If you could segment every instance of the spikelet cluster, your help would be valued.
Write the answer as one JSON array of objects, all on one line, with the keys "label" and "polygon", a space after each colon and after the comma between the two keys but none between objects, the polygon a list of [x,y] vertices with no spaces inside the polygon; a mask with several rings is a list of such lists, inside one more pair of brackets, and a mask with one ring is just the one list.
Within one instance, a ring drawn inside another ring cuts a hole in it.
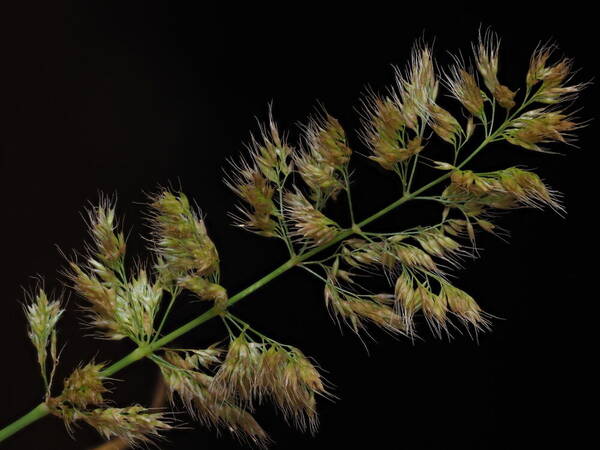
[{"label": "spikelet cluster", "polygon": [[531,110],[524,113],[512,122],[510,127],[505,131],[504,135],[507,141],[513,144],[529,150],[538,151],[545,151],[545,149],[541,144],[556,142],[568,143],[573,136],[570,132],[575,130],[580,127],[569,115],[562,112],[550,110],[546,108],[539,109]]},{"label": "spikelet cluster", "polygon": [[346,271],[339,269],[337,260],[328,272],[327,280],[324,290],[325,303],[333,318],[339,324],[346,324],[357,334],[366,328],[367,323],[373,324],[393,334],[404,334],[404,324],[399,316],[392,307],[393,299],[385,295],[360,295],[343,287],[343,281],[351,282],[350,274]]},{"label": "spikelet cluster", "polygon": [[231,396],[223,395],[223,389],[215,389],[215,383],[212,376],[203,371],[220,363],[221,349],[213,346],[204,350],[166,351],[162,360],[157,360],[173,402],[175,392],[192,416],[201,421],[204,425],[226,429],[241,440],[250,442],[263,446],[269,442],[268,436],[252,415],[236,402]]},{"label": "spikelet cluster", "polygon": [[89,363],[83,367],[75,369],[69,377],[65,380],[63,392],[57,397],[47,399],[46,403],[52,414],[62,418],[69,431],[76,423],[85,422],[92,426],[106,439],[118,437],[133,445],[151,442],[151,438],[160,436],[161,432],[169,430],[172,426],[162,413],[154,413],[141,406],[135,405],[123,408],[105,407],[106,402],[103,395],[109,390],[104,386],[101,371],[105,365]]},{"label": "spikelet cluster", "polygon": [[[36,294],[31,294],[30,299],[24,306],[28,327],[28,335],[37,352],[37,358],[48,395],[51,386],[52,376],[58,362],[57,339],[56,325],[64,311],[61,307],[61,300],[50,300],[43,289],[39,288]],[[49,348],[52,361],[52,369],[50,379],[48,379],[47,370],[47,364],[48,350]]]},{"label": "spikelet cluster", "polygon": [[91,405],[102,405],[105,403],[103,395],[109,390],[104,386],[102,379],[101,372],[104,367],[104,364],[89,363],[84,366],[76,369],[65,379],[63,391],[60,396],[53,400],[60,402],[66,402],[76,408],[84,409]]},{"label": "spikelet cluster", "polygon": [[470,171],[454,171],[451,176],[451,185],[443,192],[443,197],[452,205],[459,208],[469,217],[476,217],[486,213],[486,208],[505,209],[511,209],[524,206],[538,208],[548,206],[558,212],[563,212],[562,207],[555,192],[546,186],[536,173],[515,167],[480,175]]},{"label": "spikelet cluster", "polygon": [[238,403],[252,407],[253,399],[257,398],[261,401],[269,398],[280,410],[288,422],[303,430],[307,429],[314,433],[318,424],[316,405],[316,395],[328,396],[323,380],[313,363],[297,348],[272,342],[257,343],[251,340],[243,333],[231,341],[227,355],[214,377],[212,389],[222,397],[232,399]]},{"label": "spikelet cluster", "polygon": [[567,85],[572,77],[573,71],[573,61],[565,57],[553,64],[548,64],[555,47],[551,46],[541,46],[534,52],[530,60],[529,69],[526,76],[526,85],[528,89],[536,87],[537,90],[534,95],[535,101],[548,104],[556,104],[569,101],[575,98],[581,90],[587,86],[587,83],[582,83]]},{"label": "spikelet cluster", "polygon": [[322,117],[312,118],[304,128],[305,150],[293,154],[294,162],[298,172],[311,191],[310,198],[314,203],[317,209],[322,209],[328,198],[336,198],[337,194],[345,187],[341,177],[342,171],[346,170],[352,151],[348,145],[345,132],[337,119],[327,113]]},{"label": "spikelet cluster", "polygon": [[449,325],[454,317],[466,326],[472,326],[475,332],[489,329],[489,321],[486,314],[469,294],[453,286],[442,278],[436,278],[440,287],[438,293],[434,292],[429,283],[423,283],[408,270],[404,270],[397,279],[394,286],[394,293],[395,305],[404,324],[405,329],[408,335],[412,336],[416,335],[414,320],[416,312],[421,312],[430,328],[436,336],[441,337],[443,332],[449,334]]},{"label": "spikelet cluster", "polygon": [[327,243],[334,239],[337,234],[340,230],[337,224],[327,217],[308,201],[300,191],[294,192],[286,192],[284,200],[285,204],[285,211],[293,229],[290,235],[302,243],[311,246],[319,246]]},{"label": "spikelet cluster", "polygon": [[246,206],[238,206],[240,215],[233,215],[237,225],[250,231],[266,237],[280,236],[282,231],[279,227],[280,212],[277,207],[275,194],[281,187],[292,171],[291,155],[293,150],[279,132],[271,116],[269,116],[269,122],[266,127],[262,127],[260,140],[253,137],[249,149],[249,159],[242,158],[239,162],[230,161],[232,169],[225,184],[239,197],[245,202]]},{"label": "spikelet cluster", "polygon": [[499,60],[499,53],[500,41],[497,35],[491,31],[487,31],[483,36],[480,35],[478,43],[474,46],[475,62],[478,70],[483,79],[485,85],[494,98],[500,106],[508,110],[512,109],[516,103],[514,99],[516,94],[506,86],[502,84],[498,81]]},{"label": "spikelet cluster", "polygon": [[464,63],[459,59],[455,57],[455,64],[451,66],[449,72],[445,77],[444,83],[450,92],[451,96],[458,100],[467,111],[472,115],[482,120],[484,115],[484,95],[479,86],[475,75],[472,70],[467,68]]},{"label": "spikelet cluster", "polygon": [[203,300],[211,300],[222,306],[226,303],[227,297],[225,289],[218,284],[219,274],[219,256],[215,245],[208,235],[204,220],[196,213],[183,193],[174,193],[164,190],[152,197],[150,205],[151,209],[150,221],[154,238],[154,250],[158,257],[157,269],[161,276],[161,281],[167,284],[171,282],[190,290]]}]

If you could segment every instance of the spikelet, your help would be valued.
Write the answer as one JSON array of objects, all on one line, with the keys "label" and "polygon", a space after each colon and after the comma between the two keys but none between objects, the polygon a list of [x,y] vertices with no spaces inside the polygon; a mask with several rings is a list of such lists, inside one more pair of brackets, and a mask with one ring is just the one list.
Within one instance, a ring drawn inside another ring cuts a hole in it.
[{"label": "spikelet", "polygon": [[511,91],[508,87],[501,84],[498,80],[497,76],[499,65],[499,50],[500,42],[498,36],[493,32],[488,30],[483,37],[480,33],[478,44],[473,46],[475,57],[476,65],[484,81],[484,83],[489,91],[502,107],[508,110],[512,109],[516,104],[514,100],[515,92]]},{"label": "spikelet", "polygon": [[556,104],[569,101],[577,97],[578,93],[587,86],[588,83],[582,83],[567,85],[573,75],[573,61],[567,58],[563,58],[554,64],[549,66],[548,61],[556,47],[545,45],[537,48],[532,55],[526,78],[526,84],[529,89],[541,83],[534,95],[535,101],[548,104]]},{"label": "spikelet", "polygon": [[[452,183],[443,193],[443,198],[454,203],[470,216],[476,216],[484,212],[485,207],[500,209],[513,209],[519,207],[531,207],[540,208],[544,206],[548,206],[559,213],[565,212],[560,203],[556,192],[546,186],[535,173],[514,167],[506,169],[482,175],[475,174],[471,171],[454,171],[451,177]],[[487,224],[483,221],[480,225],[485,228]]]},{"label": "spikelet", "polygon": [[[43,289],[39,288],[36,295],[32,294],[28,295],[29,299],[24,306],[25,313],[28,325],[28,335],[37,352],[37,358],[48,396],[53,376],[58,361],[56,324],[62,315],[64,311],[61,307],[61,299],[50,300]],[[50,378],[48,380],[47,369],[48,346],[49,347],[52,360],[52,368]]]},{"label": "spikelet", "polygon": [[117,321],[128,336],[138,342],[142,342],[147,340],[153,336],[154,332],[154,321],[159,309],[163,293],[162,286],[158,283],[151,283],[145,270],[140,269],[138,275],[131,282],[127,283],[124,287],[117,290],[115,317]]},{"label": "spikelet", "polygon": [[331,220],[313,206],[303,195],[300,191],[296,190],[296,192],[286,192],[284,197],[285,207],[285,211],[294,231],[290,234],[301,242],[313,246],[319,246],[327,243],[334,239],[337,234],[340,230],[336,223]]},{"label": "spikelet", "polygon": [[208,235],[204,221],[200,217],[192,208],[186,196],[182,193],[174,194],[166,189],[152,197],[150,205],[152,212],[150,217],[152,229],[155,237],[155,251],[163,259],[164,270],[172,274],[174,278],[190,272],[202,276],[212,275],[219,271],[219,257],[216,247]]},{"label": "spikelet", "polygon": [[434,261],[428,253],[413,245],[403,242],[408,237],[402,234],[398,234],[380,241],[368,243],[360,240],[344,241],[349,245],[355,248],[345,255],[346,262],[356,267],[366,267],[374,265],[381,265],[387,273],[394,273],[400,264],[409,267],[440,273],[439,269]]},{"label": "spikelet", "polygon": [[120,340],[126,336],[126,332],[118,322],[116,317],[117,303],[117,294],[116,289],[112,284],[104,282],[94,275],[85,273],[83,269],[72,261],[70,264],[71,271],[67,274],[72,284],[73,289],[89,304],[84,309],[87,313],[90,324],[95,327],[101,330],[101,336],[110,339]]},{"label": "spikelet", "polygon": [[230,161],[231,168],[225,182],[230,189],[248,205],[244,206],[238,206],[241,216],[233,215],[236,225],[263,236],[268,237],[278,236],[277,221],[278,212],[273,197],[277,189],[281,189],[283,183],[292,170],[292,165],[290,158],[293,150],[279,132],[269,111],[269,121],[267,126],[261,126],[261,136],[259,140],[253,136],[249,148],[249,159],[242,158],[239,162]]},{"label": "spikelet", "polygon": [[451,96],[458,100],[472,115],[482,120],[484,112],[484,99],[483,94],[472,71],[466,68],[460,59],[455,58],[455,64],[450,69],[449,74],[444,75],[444,83],[450,92]]},{"label": "spikelet", "polygon": [[[219,257],[216,247],[208,235],[204,221],[199,216],[191,207],[187,198],[183,193],[174,194],[169,191],[165,190],[153,197],[150,205],[153,211],[150,216],[154,237],[154,250],[158,256],[157,268],[163,279],[177,282],[183,287],[188,288],[202,299],[214,301],[224,307],[227,292],[218,284],[219,274]],[[202,278],[206,283],[201,280],[194,281],[190,278]]]},{"label": "spikelet", "polygon": [[103,396],[108,390],[103,384],[101,372],[105,364],[99,364],[89,363],[84,366],[75,369],[64,382],[64,387],[60,396],[53,399],[53,404],[57,405],[63,402],[65,402],[74,407],[80,409],[85,409],[91,405],[101,406],[105,403]]},{"label": "spikelet", "polygon": [[150,443],[153,438],[160,437],[162,432],[167,431],[173,428],[170,422],[163,413],[150,412],[148,409],[138,405],[121,408],[99,408],[84,412],[78,411],[74,413],[73,420],[81,420],[87,423],[93,427],[106,439],[117,437],[125,441],[131,446],[138,445],[142,443]]},{"label": "spikelet", "polygon": [[101,195],[98,205],[88,210],[88,223],[93,244],[90,253],[94,259],[98,260],[99,264],[107,267],[112,270],[118,269],[122,264],[126,249],[126,245],[124,235],[122,231],[116,233],[115,212],[115,204],[106,197]]},{"label": "spikelet", "polygon": [[396,80],[397,88],[401,98],[403,116],[407,126],[418,134],[419,130],[418,118],[427,123],[427,112],[430,105],[434,104],[438,93],[439,83],[435,75],[433,58],[431,48],[421,44],[417,43],[413,48],[410,61],[404,73],[396,68]]},{"label": "spikelet", "polygon": [[357,335],[365,328],[367,323],[371,323],[393,334],[403,334],[405,331],[405,325],[400,316],[388,304],[388,297],[379,295],[360,296],[341,287],[339,278],[341,273],[334,268],[329,270],[324,290],[324,297],[326,305],[332,316],[338,324],[343,323],[347,324]]},{"label": "spikelet", "polygon": [[453,313],[453,316],[457,318],[466,325],[471,325],[476,331],[484,331],[490,329],[489,315],[481,310],[479,306],[471,296],[465,292],[453,286],[446,282],[442,281],[439,297],[443,297],[442,301],[446,304],[449,311]]},{"label": "spikelet", "polygon": [[572,120],[571,115],[558,111],[552,111],[544,108],[527,111],[513,121],[510,126],[505,132],[504,135],[507,141],[513,144],[529,150],[540,151],[546,151],[540,144],[555,142],[568,143],[572,135],[568,132],[578,129],[580,126]]},{"label": "spikelet", "polygon": [[418,153],[424,148],[421,137],[417,136],[406,141],[406,135],[405,128],[406,124],[402,110],[402,105],[397,96],[383,98],[372,94],[363,103],[365,107],[363,114],[363,130],[361,134],[361,138],[374,154],[368,157],[375,161],[386,170],[394,170],[397,164],[408,159]]},{"label": "spikelet", "polygon": [[352,152],[347,143],[345,132],[336,118],[326,113],[321,117],[311,118],[308,123],[303,127],[305,147],[304,151],[293,153],[293,159],[298,172],[311,191],[310,196],[317,209],[321,209],[329,198],[336,198],[338,194],[344,187],[341,177],[341,173],[348,164]]},{"label": "spikelet", "polygon": [[282,412],[286,420],[301,430],[308,430],[314,434],[318,426],[318,419],[316,407],[316,395],[327,396],[327,392],[320,374],[313,364],[298,348],[290,347],[286,350],[280,347],[272,347],[263,354],[258,372],[259,386],[263,395],[269,395],[274,402]]},{"label": "spikelet", "polygon": [[243,441],[248,441],[263,447],[269,442],[268,436],[249,412],[236,405],[233,398],[223,397],[222,394],[228,394],[226,389],[217,388],[219,381],[215,381],[213,377],[198,371],[202,367],[206,368],[219,364],[221,351],[213,346],[202,350],[185,350],[183,356],[178,352],[169,350],[164,353],[164,360],[157,360],[173,401],[173,393],[177,393],[192,416],[208,427],[222,427],[227,429],[239,439]]},{"label": "spikelet", "polygon": [[248,204],[248,208],[238,206],[241,216],[233,215],[234,220],[236,225],[255,233],[267,237],[273,237],[277,235],[277,223],[274,217],[277,215],[277,209],[273,199],[275,189],[259,168],[255,165],[243,161],[239,164],[234,166],[234,175],[228,180],[226,180],[226,185],[237,195]]},{"label": "spikelet", "polygon": [[435,104],[432,103],[427,106],[427,114],[429,122],[428,123],[432,130],[443,140],[451,144],[455,144],[456,142],[457,135],[462,129],[457,120],[446,110]]}]

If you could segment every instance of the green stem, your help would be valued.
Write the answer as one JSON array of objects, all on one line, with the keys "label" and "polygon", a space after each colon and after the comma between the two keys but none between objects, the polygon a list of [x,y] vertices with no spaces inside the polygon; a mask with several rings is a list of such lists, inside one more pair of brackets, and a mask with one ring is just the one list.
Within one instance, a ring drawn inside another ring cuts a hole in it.
[{"label": "green stem", "polygon": [[41,403],[38,405],[28,413],[24,415],[0,431],[0,442],[16,433],[17,432],[38,420],[46,416],[49,412],[49,410],[45,403]]},{"label": "green stem", "polygon": [[[231,306],[297,265],[352,235],[363,227],[369,224],[422,193],[450,177],[453,172],[449,171],[426,185],[411,193],[407,193],[397,200],[351,228],[342,231],[331,241],[300,255],[294,256],[271,272],[228,299],[227,306]],[[217,307],[212,307],[204,313],[161,338],[147,345],[138,347],[130,353],[101,372],[102,377],[109,377],[133,363],[151,355],[156,351],[205,322],[221,314],[222,310]],[[32,423],[45,416],[49,413],[48,407],[43,403],[0,431],[0,442]],[[486,138],[457,168],[458,170],[466,164],[501,132],[507,124],[503,124],[498,130]]]}]

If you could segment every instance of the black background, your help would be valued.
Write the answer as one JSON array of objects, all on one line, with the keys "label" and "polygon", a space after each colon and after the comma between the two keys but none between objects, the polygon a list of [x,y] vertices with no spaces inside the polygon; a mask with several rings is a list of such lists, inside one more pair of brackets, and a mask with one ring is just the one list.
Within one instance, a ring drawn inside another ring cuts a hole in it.
[{"label": "black background", "polygon": [[[448,61],[446,50],[467,52],[480,25],[493,27],[503,38],[500,79],[513,88],[522,84],[531,52],[539,41],[555,38],[564,54],[575,58],[579,82],[595,76],[597,52],[588,45],[595,36],[593,20],[572,1],[560,10],[549,4],[525,10],[523,5],[494,4],[487,9],[455,1],[447,7],[421,2],[424,6],[379,6],[374,3],[329,10],[302,2],[242,11],[234,3],[212,11],[197,2],[131,2],[90,2],[62,5],[58,2],[22,3],[18,10],[3,8],[0,31],[1,191],[2,260],[0,424],[8,423],[39,402],[42,394],[33,350],[26,336],[21,306],[22,288],[33,285],[32,275],[43,275],[49,289],[61,287],[58,271],[64,262],[56,249],[80,248],[87,234],[80,214],[88,201],[96,200],[98,192],[117,193],[134,255],[143,249],[142,194],[169,183],[180,187],[200,204],[222,258],[223,280],[230,293],[238,291],[284,261],[286,254],[279,244],[232,228],[226,215],[235,200],[220,181],[226,157],[238,154],[272,100],[277,121],[295,139],[298,121],[304,121],[319,101],[350,130],[358,128],[356,108],[367,84],[380,91],[393,80],[392,64],[405,65],[413,41],[420,36],[433,40],[441,65]],[[540,448],[560,442],[577,449],[585,434],[591,358],[578,355],[588,340],[583,331],[595,297],[582,271],[596,233],[588,215],[595,210],[591,157],[596,150],[593,122],[580,133],[579,149],[558,146],[565,156],[536,154],[503,143],[479,155],[474,167],[496,169],[519,163],[535,169],[555,188],[565,193],[568,218],[529,210],[516,211],[499,220],[512,234],[508,244],[489,236],[481,236],[482,257],[468,262],[456,283],[477,298],[484,309],[501,318],[477,343],[460,335],[451,342],[435,340],[422,328],[425,340],[414,344],[375,332],[368,352],[350,332],[340,335],[323,306],[321,285],[304,273],[290,272],[234,307],[239,314],[276,339],[296,345],[321,363],[340,400],[320,403],[321,429],[314,438],[291,429],[267,406],[257,415],[280,449],[321,447],[430,449],[435,448]],[[82,360],[115,361],[133,348],[127,342],[107,343],[87,337],[78,324],[77,300],[73,296],[60,329],[65,348],[59,380]],[[4,443],[6,449],[86,449],[101,441],[93,430],[82,426],[71,440],[58,419],[45,418]],[[357,204],[361,218],[379,209],[400,195],[394,177],[355,157]],[[157,375],[151,363],[143,361],[120,372],[113,397],[120,406],[134,401],[148,404]],[[170,433],[159,448],[240,448],[226,433],[218,439],[212,431],[198,428]],[[437,219],[440,210],[431,204],[415,204],[384,219],[390,229]],[[222,337],[223,331],[216,321],[187,335],[182,344],[201,347]],[[197,315],[204,305],[188,302],[180,307],[170,323],[171,328]],[[594,118],[596,86],[583,93],[581,117]],[[353,147],[362,150],[355,132],[349,133]]]}]

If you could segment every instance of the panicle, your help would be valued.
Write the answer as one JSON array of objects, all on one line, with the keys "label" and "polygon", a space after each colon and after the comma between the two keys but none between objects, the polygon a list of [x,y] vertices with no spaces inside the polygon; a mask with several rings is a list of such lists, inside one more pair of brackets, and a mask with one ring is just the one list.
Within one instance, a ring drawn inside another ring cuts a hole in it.
[{"label": "panicle", "polygon": [[568,132],[578,129],[580,125],[574,122],[569,114],[559,111],[553,111],[546,108],[542,108],[528,111],[512,121],[510,127],[505,131],[504,135],[507,141],[513,144],[529,150],[540,151],[546,150],[538,144],[554,142],[559,142],[568,143],[573,136]]},{"label": "panicle", "polygon": [[552,45],[545,45],[537,48],[532,55],[526,78],[526,84],[529,89],[541,83],[534,95],[535,101],[548,104],[555,104],[569,101],[575,98],[581,90],[587,86],[587,83],[582,83],[567,85],[573,75],[573,61],[567,58],[563,58],[554,64],[549,66],[548,62],[556,47]]},{"label": "panicle", "polygon": [[161,270],[172,275],[173,280],[188,272],[200,276],[210,276],[219,272],[219,257],[216,247],[208,235],[204,221],[192,208],[185,194],[181,193],[175,194],[167,190],[163,191],[152,197],[150,205],[152,212],[150,216],[151,224],[155,238],[154,249],[163,262]]},{"label": "panicle", "polygon": [[507,86],[503,85],[499,82],[497,77],[499,65],[499,51],[500,41],[497,35],[489,29],[483,36],[479,35],[479,41],[474,47],[476,65],[484,81],[484,83],[489,91],[502,107],[508,110],[512,109],[515,105],[514,97],[516,93],[510,90]]},{"label": "panicle", "polygon": [[329,198],[335,198],[344,187],[341,177],[341,173],[347,166],[352,152],[347,143],[345,132],[336,118],[326,113],[321,117],[311,118],[303,128],[304,133],[305,149],[293,155],[295,165],[302,178],[311,190],[310,198],[315,202],[317,209],[321,209]]},{"label": "panicle", "polygon": [[66,402],[76,408],[84,409],[91,405],[102,405],[105,403],[103,394],[109,391],[103,384],[101,372],[105,365],[101,364],[89,363],[84,366],[75,369],[64,382],[64,388],[60,396],[52,400],[56,404]]},{"label": "panicle", "polygon": [[482,120],[484,112],[484,97],[482,92],[472,71],[465,68],[463,63],[457,58],[455,58],[456,64],[451,67],[450,73],[445,75],[445,84],[448,88],[452,96],[456,99],[474,116]]},{"label": "panicle", "polygon": [[303,195],[300,191],[296,190],[296,192],[286,192],[284,197],[285,209],[288,219],[291,223],[294,229],[291,235],[298,238],[303,243],[313,246],[319,246],[327,243],[334,239],[337,234],[340,230],[337,224],[322,213],[311,204]]},{"label": "panicle", "polygon": [[98,205],[92,208],[88,212],[90,233],[95,247],[89,252],[104,265],[113,270],[119,268],[122,264],[126,249],[126,245],[123,232],[116,232],[117,226],[115,222],[115,204],[106,197],[101,197]]},{"label": "panicle", "polygon": [[26,318],[28,323],[28,335],[37,352],[38,362],[47,389],[48,391],[52,380],[47,380],[47,358],[49,345],[53,364],[53,368],[51,373],[53,373],[58,361],[58,357],[56,345],[56,325],[65,310],[61,308],[61,299],[50,300],[43,289],[39,288],[36,294],[29,295],[30,299],[24,306]]}]

